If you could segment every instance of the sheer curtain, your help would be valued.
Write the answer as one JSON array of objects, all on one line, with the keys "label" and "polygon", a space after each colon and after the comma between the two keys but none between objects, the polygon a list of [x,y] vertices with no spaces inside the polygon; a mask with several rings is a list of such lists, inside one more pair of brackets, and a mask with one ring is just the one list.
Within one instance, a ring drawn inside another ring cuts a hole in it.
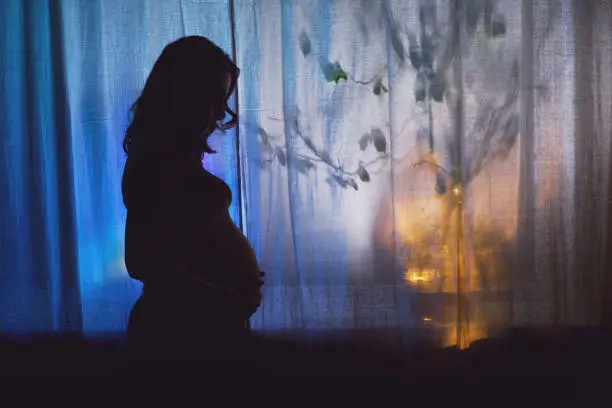
[{"label": "sheer curtain", "polygon": [[599,1],[379,0],[296,1],[252,0],[237,3],[237,55],[244,72],[240,89],[241,143],[246,196],[247,232],[255,243],[264,267],[271,271],[263,309],[253,325],[264,328],[355,329],[386,328],[406,329],[433,328],[442,344],[466,344],[475,339],[499,333],[511,326],[585,325],[602,323],[610,314],[605,301],[610,289],[608,231],[612,102],[610,65],[612,56],[612,3]]},{"label": "sheer curtain", "polygon": [[190,33],[208,36],[235,57],[242,70],[237,101],[241,123],[235,133],[213,139],[221,153],[204,164],[230,184],[235,196],[231,214],[252,241],[267,276],[264,303],[251,324],[261,330],[345,331],[355,329],[391,329],[406,333],[431,332],[438,343],[467,345],[471,340],[499,333],[512,326],[587,325],[610,322],[611,263],[609,252],[610,146],[612,127],[612,6],[610,1],[552,0],[299,0],[119,1],[1,1],[0,6],[0,144],[1,233],[0,331],[76,331],[92,332],[121,331],[141,286],[127,278],[122,260],[124,215],[119,186],[124,159],[120,144],[130,108],[163,45]]}]

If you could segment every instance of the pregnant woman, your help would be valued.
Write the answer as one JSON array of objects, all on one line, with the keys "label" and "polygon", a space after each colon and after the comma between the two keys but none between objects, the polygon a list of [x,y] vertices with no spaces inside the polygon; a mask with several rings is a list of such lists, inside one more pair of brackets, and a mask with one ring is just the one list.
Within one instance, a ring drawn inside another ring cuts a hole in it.
[{"label": "pregnant woman", "polygon": [[[122,184],[123,197],[127,212],[125,239],[125,259],[128,275],[144,283],[142,293],[131,311],[128,327],[128,339],[140,349],[153,351],[156,355],[181,351],[192,353],[216,345],[226,345],[245,334],[249,317],[258,309],[261,299],[262,274],[250,243],[231,220],[228,208],[233,197],[227,184],[201,167],[205,153],[215,153],[206,142],[215,129],[225,130],[235,125],[237,118],[227,103],[236,86],[239,70],[227,55],[216,45],[204,37],[192,36],[182,38],[166,46],[155,63],[140,96],[132,107],[133,119],[126,132],[123,147],[127,155]],[[227,113],[231,119],[222,123]]]}]

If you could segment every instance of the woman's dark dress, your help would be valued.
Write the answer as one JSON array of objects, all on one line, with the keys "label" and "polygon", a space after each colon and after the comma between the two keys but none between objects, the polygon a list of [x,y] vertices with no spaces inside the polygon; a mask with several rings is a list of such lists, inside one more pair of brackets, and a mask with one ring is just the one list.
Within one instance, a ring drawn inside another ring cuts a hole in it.
[{"label": "woman's dark dress", "polygon": [[213,223],[215,219],[229,219],[228,208],[232,200],[231,191],[223,181],[204,170],[198,160],[188,161],[168,158],[156,160],[131,156],[127,159],[122,182],[123,199],[127,210],[125,245],[126,268],[130,276],[144,283],[142,294],[131,311],[128,327],[128,338],[134,345],[159,351],[183,351],[189,354],[213,344],[228,344],[229,340],[240,338],[245,332],[249,314],[245,298],[210,289],[176,274],[177,264],[198,272],[208,281],[230,287],[244,287],[246,293],[254,287],[251,282],[240,281],[234,274],[228,273],[222,259],[217,257],[216,236],[213,225],[223,225],[215,228],[229,228],[227,222]]}]

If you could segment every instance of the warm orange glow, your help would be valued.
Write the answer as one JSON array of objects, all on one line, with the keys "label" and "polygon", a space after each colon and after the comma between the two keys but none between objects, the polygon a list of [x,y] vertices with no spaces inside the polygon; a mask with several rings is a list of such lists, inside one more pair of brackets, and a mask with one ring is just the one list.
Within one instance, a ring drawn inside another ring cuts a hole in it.
[{"label": "warm orange glow", "polygon": [[[401,168],[398,176],[405,184],[381,208],[382,213],[377,220],[377,233],[391,254],[399,248],[405,252],[401,277],[409,292],[408,296],[414,305],[417,319],[423,324],[432,325],[444,331],[441,341],[445,346],[456,345],[464,349],[472,341],[487,337],[507,323],[509,281],[516,256],[515,242],[518,219],[518,191],[514,179],[518,161],[514,154],[506,160],[491,163],[481,175],[467,184],[455,183],[447,186],[447,193],[440,193],[434,189],[437,185],[436,172],[427,167]],[[457,266],[459,251],[464,265],[460,273]],[[458,212],[463,214],[462,224],[458,223]],[[460,306],[463,319],[457,319]],[[458,272],[463,276],[459,283]]]},{"label": "warm orange glow", "polygon": [[435,268],[409,268],[407,272],[405,272],[404,277],[406,281],[412,284],[426,283],[430,283],[439,277],[438,272]]},{"label": "warm orange glow", "polygon": [[456,326],[445,327],[443,338],[441,342],[441,346],[444,347],[456,346],[462,349],[468,348],[472,342],[479,340],[488,338],[489,334],[485,326],[478,325],[470,325],[468,330],[469,336],[469,340],[466,344],[466,342],[457,341],[457,330]]}]

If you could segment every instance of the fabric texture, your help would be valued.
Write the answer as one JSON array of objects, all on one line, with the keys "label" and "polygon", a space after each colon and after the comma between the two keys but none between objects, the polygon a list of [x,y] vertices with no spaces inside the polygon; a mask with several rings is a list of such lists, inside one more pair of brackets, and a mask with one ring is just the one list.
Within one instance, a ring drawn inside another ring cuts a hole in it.
[{"label": "fabric texture", "polygon": [[129,118],[128,109],[135,100],[154,61],[167,43],[187,34],[205,35],[229,52],[241,69],[238,92],[232,102],[241,118],[237,129],[211,137],[211,147],[221,153],[206,157],[205,167],[229,185],[233,198],[229,215],[252,243],[266,278],[263,305],[251,321],[254,331],[388,329],[410,332],[433,330],[440,344],[464,344],[518,326],[596,325],[611,321],[612,265],[610,246],[611,207],[612,73],[612,3],[608,1],[558,0],[299,0],[61,1],[0,1],[0,215],[0,330],[4,332],[77,331],[88,333],[124,330],[142,285],[127,275],[123,259],[125,216],[120,187],[125,158],[120,146]]}]

